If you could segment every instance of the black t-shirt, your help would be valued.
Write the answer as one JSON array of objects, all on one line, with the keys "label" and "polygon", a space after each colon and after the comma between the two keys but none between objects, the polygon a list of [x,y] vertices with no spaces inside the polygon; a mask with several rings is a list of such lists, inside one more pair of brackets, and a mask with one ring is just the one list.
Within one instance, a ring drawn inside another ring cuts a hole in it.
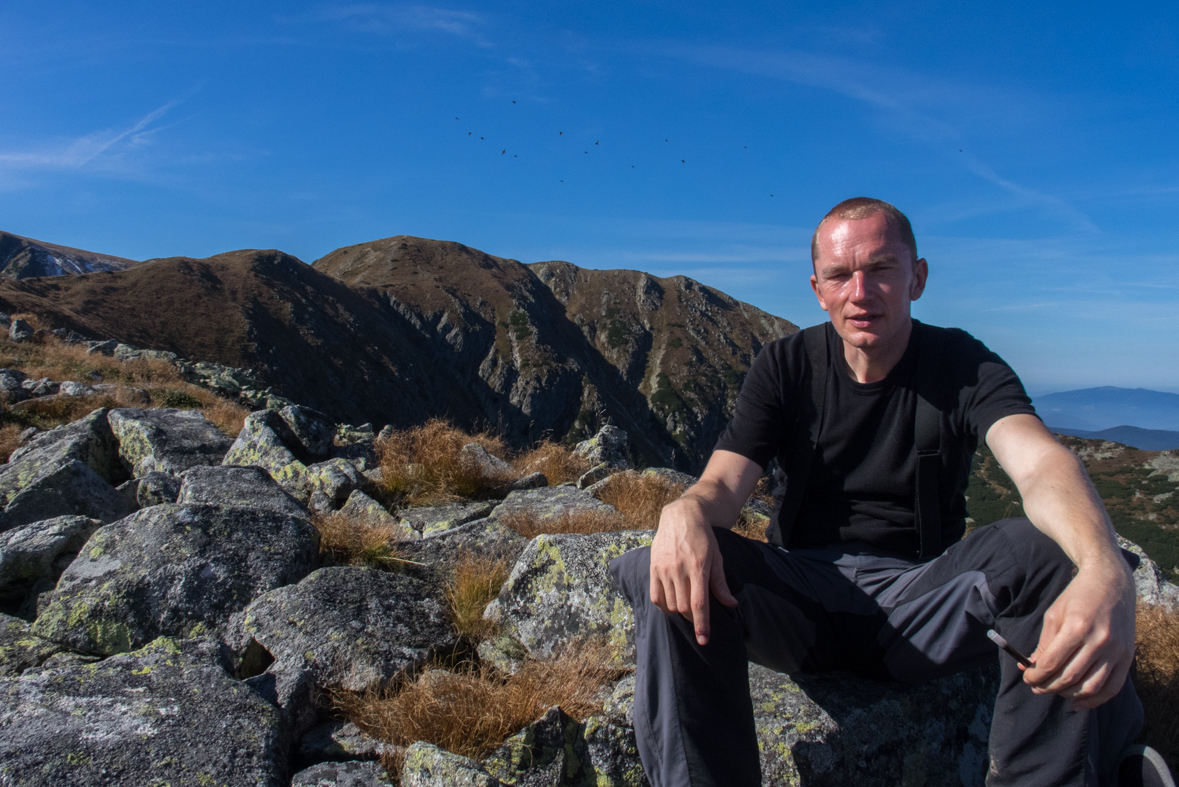
[{"label": "black t-shirt", "polygon": [[[910,557],[919,551],[915,524],[916,452],[913,445],[921,338],[936,329],[916,322],[905,355],[883,380],[865,385],[852,380],[844,368],[842,341],[830,323],[826,323],[829,363],[823,421],[801,508],[787,545],[795,547],[862,541],[882,550]],[[979,440],[996,421],[1011,414],[1036,414],[1014,370],[981,343],[962,330],[946,329],[936,382],[921,389],[938,394],[932,400],[941,414],[941,437],[949,476],[943,479],[943,544],[960,538],[964,530],[965,498],[971,459]],[[765,468],[773,457],[789,469],[799,383],[808,364],[801,332],[767,344],[756,358],[741,389],[735,413],[715,448],[741,454]]]}]

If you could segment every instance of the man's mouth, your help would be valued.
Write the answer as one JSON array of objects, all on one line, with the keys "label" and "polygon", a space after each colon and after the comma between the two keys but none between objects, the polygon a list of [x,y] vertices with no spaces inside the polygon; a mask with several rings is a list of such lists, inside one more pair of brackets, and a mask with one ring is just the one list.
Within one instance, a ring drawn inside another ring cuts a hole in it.
[{"label": "man's mouth", "polygon": [[858,328],[866,328],[871,326],[875,321],[879,319],[879,315],[873,314],[865,314],[847,318],[848,323]]}]

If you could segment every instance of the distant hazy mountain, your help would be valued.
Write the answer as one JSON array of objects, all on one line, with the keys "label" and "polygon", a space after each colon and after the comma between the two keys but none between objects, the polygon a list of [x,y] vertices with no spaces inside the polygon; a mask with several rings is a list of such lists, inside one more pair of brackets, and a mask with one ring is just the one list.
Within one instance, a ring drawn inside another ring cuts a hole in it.
[{"label": "distant hazy mountain", "polygon": [[1145,430],[1179,431],[1179,394],[1140,389],[1129,389],[1114,387],[1100,387],[1035,396],[1034,403],[1037,411],[1044,422],[1060,430],[1100,431],[1126,425]]},{"label": "distant hazy mountain", "polygon": [[105,271],[125,270],[139,263],[129,259],[47,243],[0,231],[0,277],[16,279],[68,275],[77,275]]},{"label": "distant hazy mountain", "polygon": [[1048,427],[1054,432],[1085,438],[1111,441],[1143,450],[1156,451],[1179,449],[1179,432],[1175,431],[1141,429],[1137,427],[1123,425],[1109,429],[1094,431],[1079,430],[1052,426]]}]

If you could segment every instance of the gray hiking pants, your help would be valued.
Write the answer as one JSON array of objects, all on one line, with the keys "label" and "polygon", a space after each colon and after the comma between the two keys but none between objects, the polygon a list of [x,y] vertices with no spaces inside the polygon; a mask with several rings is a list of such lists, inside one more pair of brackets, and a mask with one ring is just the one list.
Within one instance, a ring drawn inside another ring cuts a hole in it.
[{"label": "gray hiking pants", "polygon": [[1073,711],[1069,700],[1053,695],[1033,695],[1016,664],[984,635],[992,627],[1027,655],[1036,648],[1044,613],[1072,578],[1073,565],[1058,546],[1025,519],[1008,519],[979,529],[930,562],[918,563],[845,545],[835,549],[784,549],[741,537],[725,529],[715,528],[728,586],[740,603],[730,610],[710,596],[711,639],[706,646],[697,645],[692,624],[679,615],[666,615],[649,601],[649,548],[634,550],[610,562],[610,572],[635,610],[637,659],[634,718],[638,749],[652,787],[749,786],[762,783],[748,679],[748,661],[785,673],[846,670],[870,677],[908,682],[925,681],[1000,660],[1002,676],[990,736],[988,785],[1107,785],[1119,753],[1136,736],[1142,725],[1142,708],[1128,679],[1119,695],[1094,711]]}]

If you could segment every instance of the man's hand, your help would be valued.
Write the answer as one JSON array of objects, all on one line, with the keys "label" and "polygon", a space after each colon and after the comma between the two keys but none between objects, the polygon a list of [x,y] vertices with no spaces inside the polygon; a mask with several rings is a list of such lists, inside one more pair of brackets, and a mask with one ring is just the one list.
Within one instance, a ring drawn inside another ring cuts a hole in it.
[{"label": "man's hand", "polygon": [[1111,523],[1082,463],[1071,451],[1058,443],[1035,416],[1020,414],[999,419],[987,432],[986,442],[1021,493],[1026,514],[1033,524],[1057,543],[1077,567],[1077,574],[1045,614],[1040,640],[1023,679],[1038,693],[1057,693],[1073,699],[1076,709],[1093,709],[1114,696],[1124,684],[1133,656],[1135,641],[1135,594],[1130,572],[1120,552]]},{"label": "man's hand", "polygon": [[1031,658],[1035,666],[1026,670],[1024,679],[1037,694],[1057,693],[1074,700],[1075,709],[1093,709],[1116,695],[1127,676],[1134,656],[1135,638],[1135,593],[1127,566],[1123,563],[1084,569],[1079,572],[1046,613],[1038,645]]},{"label": "man's hand", "polygon": [[732,527],[761,474],[761,468],[748,458],[732,452],[720,450],[714,452],[699,481],[680,498],[664,508],[650,554],[650,596],[653,603],[666,613],[678,613],[693,622],[698,643],[705,646],[709,638],[709,591],[725,606],[735,607],[738,603],[729,590],[724,576],[723,561],[712,526]]},{"label": "man's hand", "polygon": [[710,524],[704,518],[698,500],[686,496],[665,507],[660,519],[659,528],[651,547],[651,601],[666,613],[679,613],[694,623],[697,643],[706,645],[710,636],[709,597],[710,590],[723,605],[735,607],[738,603],[729,590],[724,575],[722,557]]}]

